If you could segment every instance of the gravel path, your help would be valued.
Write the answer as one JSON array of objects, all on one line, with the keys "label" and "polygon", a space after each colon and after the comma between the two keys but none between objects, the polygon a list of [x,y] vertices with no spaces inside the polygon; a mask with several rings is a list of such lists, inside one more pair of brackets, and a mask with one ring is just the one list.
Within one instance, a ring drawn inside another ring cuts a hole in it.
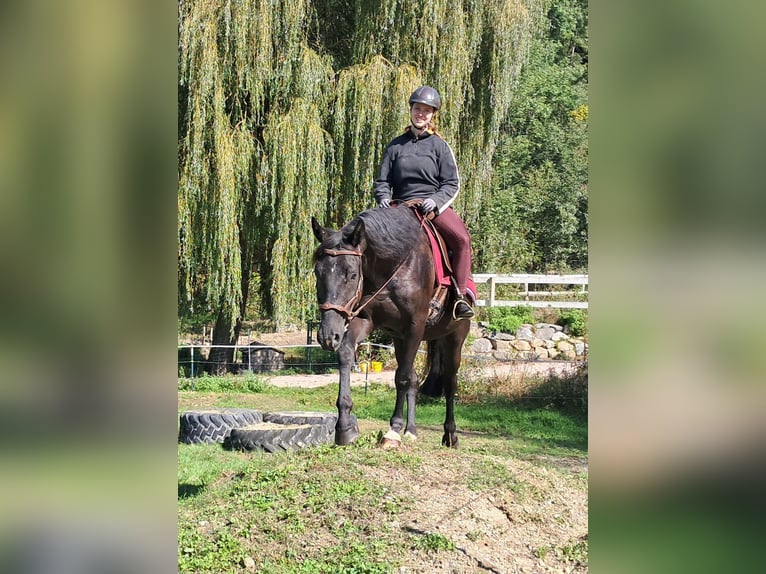
[{"label": "gravel path", "polygon": [[[565,361],[538,361],[522,362],[518,361],[510,363],[494,363],[482,369],[486,377],[491,378],[516,376],[520,377],[554,375],[560,376],[570,371],[575,371],[576,363]],[[329,373],[326,374],[276,376],[267,377],[267,382],[277,387],[295,387],[312,388],[339,383],[339,373]],[[387,370],[376,373],[351,372],[351,387],[357,387],[375,383],[394,386],[394,370]]]}]

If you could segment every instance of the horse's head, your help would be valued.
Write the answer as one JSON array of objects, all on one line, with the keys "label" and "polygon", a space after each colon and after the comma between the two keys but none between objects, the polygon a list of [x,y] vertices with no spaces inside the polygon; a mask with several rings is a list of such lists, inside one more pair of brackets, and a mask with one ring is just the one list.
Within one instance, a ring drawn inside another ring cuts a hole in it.
[{"label": "horse's head", "polygon": [[318,341],[325,350],[337,351],[340,345],[350,319],[354,317],[354,310],[361,300],[363,279],[362,272],[362,254],[366,245],[364,237],[364,224],[358,217],[338,232],[321,226],[316,219],[312,216],[312,226],[314,234],[320,244],[314,255],[314,271],[316,279],[317,296],[321,317],[318,333]]}]

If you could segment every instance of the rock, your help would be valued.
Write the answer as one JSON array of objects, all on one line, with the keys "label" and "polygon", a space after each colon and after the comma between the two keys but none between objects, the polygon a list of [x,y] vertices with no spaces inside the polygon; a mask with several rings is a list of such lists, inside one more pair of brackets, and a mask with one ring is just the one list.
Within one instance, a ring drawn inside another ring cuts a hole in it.
[{"label": "rock", "polygon": [[550,358],[550,356],[548,351],[549,350],[544,347],[539,347],[534,349],[534,356],[536,360],[544,360]]},{"label": "rock", "polygon": [[493,350],[493,346],[491,341],[486,338],[481,338],[475,340],[472,345],[473,352],[478,353],[489,353]]},{"label": "rock", "polygon": [[492,354],[493,358],[500,361],[510,361],[514,359],[514,355],[510,352],[506,351],[494,351]]},{"label": "rock", "polygon": [[544,347],[544,342],[543,340],[538,338],[534,338],[531,342],[531,347],[534,348]]},{"label": "rock", "polygon": [[253,558],[249,556],[245,556],[242,560],[243,565],[247,571],[251,572],[255,572],[256,570],[256,564]]},{"label": "rock", "polygon": [[574,346],[571,342],[562,340],[562,341],[557,342],[556,347],[559,351],[565,352],[570,351],[574,352],[575,347]]},{"label": "rock", "polygon": [[494,338],[498,340],[510,341],[515,340],[516,337],[512,334],[506,333],[504,333],[500,332],[502,333],[497,333]]},{"label": "rock", "polygon": [[556,332],[551,336],[551,340],[556,341],[569,339],[570,337],[566,334],[562,332]]},{"label": "rock", "polygon": [[518,339],[530,341],[534,338],[534,334],[530,326],[522,326],[517,330],[516,334],[516,338]]},{"label": "rock", "polygon": [[537,329],[535,333],[536,337],[543,340],[550,340],[557,331],[550,326],[546,325],[546,326]]},{"label": "rock", "polygon": [[577,356],[583,356],[586,348],[586,344],[582,341],[575,341],[574,344],[574,350]]},{"label": "rock", "polygon": [[519,351],[529,351],[532,347],[528,341],[519,339],[511,343],[512,347]]},{"label": "rock", "polygon": [[511,342],[506,340],[491,339],[491,342],[494,350],[505,351],[510,350],[511,346]]}]

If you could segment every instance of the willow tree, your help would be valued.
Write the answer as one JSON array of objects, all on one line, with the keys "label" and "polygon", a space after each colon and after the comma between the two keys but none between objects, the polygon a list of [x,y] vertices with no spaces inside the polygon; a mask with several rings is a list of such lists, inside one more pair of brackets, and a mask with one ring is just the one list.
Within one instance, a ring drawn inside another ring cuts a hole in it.
[{"label": "willow tree", "polygon": [[[497,138],[536,19],[539,0],[440,0],[418,3],[401,0],[368,0],[349,4],[343,0],[181,0],[179,6],[179,299],[180,313],[206,311],[216,318],[213,343],[231,344],[238,334],[249,294],[256,297],[264,313],[279,324],[301,321],[315,312],[310,256],[310,214],[339,225],[360,210],[372,206],[372,187],[385,144],[407,124],[406,96],[419,84],[428,83],[441,91],[445,100],[440,127],[456,151],[464,185],[458,204],[471,223],[480,207]],[[256,273],[258,289],[250,294],[251,275]],[[220,362],[230,360],[230,351],[214,358]]]},{"label": "willow tree", "polygon": [[[237,339],[249,293],[250,277],[254,271],[260,275],[261,292],[256,294],[276,320],[300,315],[308,306],[309,286],[305,278],[310,261],[305,246],[308,238],[297,221],[327,202],[329,183],[326,166],[333,145],[323,129],[335,79],[329,61],[306,44],[310,3],[306,1],[246,0],[196,0],[179,4],[179,305],[181,314],[207,311],[215,317],[213,344],[231,344]],[[212,350],[210,359],[217,370],[232,358],[232,349]]]}]

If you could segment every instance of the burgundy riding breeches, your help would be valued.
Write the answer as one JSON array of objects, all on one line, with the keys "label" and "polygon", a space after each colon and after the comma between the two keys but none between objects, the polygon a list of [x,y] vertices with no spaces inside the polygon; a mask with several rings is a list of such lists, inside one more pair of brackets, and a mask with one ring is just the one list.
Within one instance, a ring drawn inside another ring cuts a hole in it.
[{"label": "burgundy riding breeches", "polygon": [[448,249],[452,251],[451,261],[459,293],[464,296],[467,290],[468,280],[471,276],[471,240],[466,226],[454,210],[450,207],[434,218],[432,222],[444,239]]}]

